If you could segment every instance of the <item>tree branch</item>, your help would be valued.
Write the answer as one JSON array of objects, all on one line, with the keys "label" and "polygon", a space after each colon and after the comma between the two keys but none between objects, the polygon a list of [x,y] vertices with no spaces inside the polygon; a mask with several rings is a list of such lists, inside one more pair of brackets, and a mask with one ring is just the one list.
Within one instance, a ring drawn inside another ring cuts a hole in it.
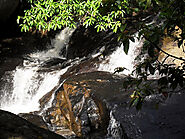
[{"label": "tree branch", "polygon": [[[185,59],[181,57],[178,57],[168,53],[160,48],[160,47],[156,45],[158,44],[153,43],[149,38],[144,35],[143,34],[143,38],[149,42],[151,43],[151,45],[158,49],[158,50],[162,52],[168,56],[174,58],[185,62]],[[135,24],[131,21],[130,23],[132,24],[134,29],[139,32],[139,28],[135,27]],[[139,20],[138,22],[140,22]]]},{"label": "tree branch", "polygon": [[159,50],[160,51],[171,57],[185,62],[185,59],[181,58],[183,57],[178,57],[168,53],[167,52],[163,50],[150,40],[150,39],[143,35],[144,38],[152,44],[152,46],[153,46]]}]

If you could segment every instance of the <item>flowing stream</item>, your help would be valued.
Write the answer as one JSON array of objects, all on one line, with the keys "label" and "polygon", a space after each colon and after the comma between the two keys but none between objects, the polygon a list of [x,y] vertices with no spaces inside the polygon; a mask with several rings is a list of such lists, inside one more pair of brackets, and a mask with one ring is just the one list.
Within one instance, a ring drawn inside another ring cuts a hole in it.
[{"label": "flowing stream", "polygon": [[[17,66],[15,70],[8,74],[8,75],[12,77],[5,76],[2,78],[13,78],[9,82],[5,82],[4,86],[0,89],[1,93],[0,108],[14,113],[16,114],[21,113],[27,113],[33,111],[39,111],[39,105],[38,100],[57,85],[60,77],[66,71],[68,67],[62,69],[49,72],[38,72],[40,68],[40,65],[46,61],[53,58],[58,58],[65,59],[64,56],[60,56],[61,49],[66,49],[68,43],[71,36],[74,31],[74,29],[65,28],[56,36],[54,40],[52,40],[52,44],[47,51],[43,51],[29,54],[29,60],[24,60],[23,65]],[[140,48],[143,43],[137,40],[136,39],[136,43],[130,42],[130,48],[127,56],[123,50],[123,45],[119,47],[109,56],[100,64],[97,70],[101,71],[105,71],[114,72],[115,67],[124,67],[127,69],[123,73],[129,75],[133,69],[135,56],[138,52],[138,48]]]},{"label": "flowing stream", "polygon": [[[21,66],[17,66],[15,70],[8,74],[10,77],[5,76],[2,78],[13,78],[9,82],[5,82],[4,88],[0,88],[1,95],[0,106],[1,109],[9,111],[16,114],[21,113],[27,113],[33,111],[38,111],[39,109],[39,99],[44,95],[55,87],[58,83],[60,76],[61,75],[68,69],[66,68],[65,68],[61,70],[57,70],[50,72],[38,72],[40,68],[40,65],[46,61],[51,58],[57,57],[58,58],[64,58],[59,55],[60,50],[68,44],[69,39],[72,34],[74,30],[73,30],[66,28],[58,34],[52,42],[52,46],[49,50],[40,52],[33,53],[29,55],[29,60],[24,60],[23,65]],[[9,86],[12,84],[12,87]]]},{"label": "flowing stream", "polygon": [[139,53],[139,51],[142,45],[143,45],[143,41],[141,40],[139,40],[135,38],[135,42],[130,41],[130,46],[127,56],[123,50],[123,44],[114,51],[111,55],[106,58],[106,60],[101,63],[98,69],[98,70],[103,71],[114,72],[115,68],[120,67],[122,67],[127,68],[121,73],[128,75],[129,73],[130,75],[132,71],[133,71],[135,63],[135,58]]},{"label": "flowing stream", "polygon": [[[60,52],[63,48],[67,50],[69,40],[75,30],[73,29],[66,28],[60,32],[55,38],[52,42],[51,46],[48,46],[48,50],[39,52],[32,53],[26,56],[26,60],[24,60],[22,65],[17,66],[15,70],[6,72],[2,78],[4,81],[2,86],[0,89],[0,109],[6,110],[11,112],[15,114],[23,113],[27,113],[40,110],[40,106],[39,101],[43,96],[49,92],[58,85],[59,85],[60,77],[66,72],[69,67],[73,66],[74,61],[70,61],[65,58],[65,56],[60,56]],[[131,73],[134,67],[134,60],[135,56],[139,53],[139,49],[142,45],[142,41],[136,39],[136,43],[130,42],[130,48],[127,56],[123,50],[123,45],[117,48],[111,55],[107,56],[101,63],[97,65],[97,71],[105,71],[114,72],[114,69],[118,67],[123,67],[127,69],[122,72],[127,75]],[[67,61],[71,64],[63,68],[57,68],[49,70],[43,70],[43,65],[53,59],[58,59],[61,61]],[[110,117],[110,122],[109,129],[116,125],[120,125],[114,118],[113,114],[111,112]],[[51,107],[52,100],[50,100],[46,107]],[[76,62],[79,63],[81,59],[77,59]],[[94,57],[94,55],[91,56]]]}]

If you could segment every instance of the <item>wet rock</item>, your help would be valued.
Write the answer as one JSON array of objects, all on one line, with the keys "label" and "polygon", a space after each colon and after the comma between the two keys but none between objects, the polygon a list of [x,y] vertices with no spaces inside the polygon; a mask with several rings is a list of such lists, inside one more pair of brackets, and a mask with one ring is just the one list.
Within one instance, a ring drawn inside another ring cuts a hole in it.
[{"label": "wet rock", "polygon": [[[86,136],[90,134],[93,136],[92,132],[101,132],[100,136],[106,136],[107,132],[107,128],[109,123],[109,112],[106,105],[106,101],[105,103],[103,99],[107,97],[102,95],[109,90],[111,93],[111,97],[115,96],[113,95],[121,88],[109,88],[113,84],[119,84],[120,85],[117,81],[121,79],[117,76],[113,77],[110,73],[102,72],[93,72],[95,73],[90,73],[73,76],[66,81],[64,83],[55,93],[55,98],[53,102],[53,107],[48,109],[45,113],[45,118],[46,122],[50,123],[50,127],[57,133],[64,135],[63,131],[68,129],[73,132],[70,133],[79,136]],[[69,131],[68,134],[69,136]]]},{"label": "wet rock", "polygon": [[20,114],[19,115],[19,116],[25,119],[35,125],[42,128],[47,129],[48,129],[47,125],[44,121],[42,117],[43,116],[35,115],[37,114],[26,113],[22,113]]},{"label": "wet rock", "polygon": [[53,102],[53,107],[47,110],[45,114],[45,118],[48,123],[50,123],[50,127],[57,133],[62,135],[67,131],[72,133],[69,135],[85,136],[91,138],[95,138],[95,136],[103,138],[123,138],[146,139],[150,138],[151,139],[183,138],[185,137],[184,131],[185,123],[183,121],[185,113],[184,106],[185,93],[184,89],[176,90],[167,90],[172,96],[167,98],[163,95],[157,92],[157,83],[154,79],[150,81],[155,93],[145,99],[142,109],[138,111],[134,108],[129,108],[131,94],[134,90],[134,88],[123,89],[123,82],[129,77],[116,75],[106,72],[92,72],[90,73],[85,73],[72,76],[66,80],[60,89],[55,90],[55,98]]},{"label": "wet rock", "polygon": [[15,69],[16,67],[17,66],[22,64],[23,60],[22,58],[3,58],[2,62],[0,57],[0,79],[1,77],[5,72],[6,71],[11,71]]},{"label": "wet rock", "polygon": [[3,139],[14,138],[27,139],[31,139],[35,138],[35,139],[39,138],[50,139],[62,139],[65,138],[52,132],[38,127],[34,125],[22,118],[9,112],[8,112],[1,110],[0,111],[0,138]]},{"label": "wet rock", "polygon": [[123,126],[128,137],[136,139],[160,139],[179,138],[184,138],[185,136],[184,129],[185,131],[185,126],[184,119],[185,111],[184,106],[185,108],[184,100],[185,98],[184,89],[178,91],[170,97],[161,103],[155,103],[154,100],[146,100],[141,110],[139,111],[138,111],[134,108],[129,109],[124,106],[121,102],[118,101],[114,110],[115,117]]},{"label": "wet rock", "polygon": [[79,61],[78,58],[75,63],[75,59],[73,63],[72,61],[73,66],[69,67],[67,71],[61,76],[61,80],[62,78],[63,80],[70,77],[71,76],[76,75],[74,74],[79,74],[89,72],[97,71],[97,66],[101,61],[102,60],[99,55],[95,57],[85,58]]},{"label": "wet rock", "polygon": [[51,59],[50,59],[41,64],[41,67],[45,68],[49,68],[53,66],[55,66],[59,64],[61,64],[60,68],[61,66],[61,68],[65,68],[66,66],[64,62],[66,62],[66,59],[57,58],[53,58]]},{"label": "wet rock", "polygon": [[41,111],[46,107],[48,103],[52,98],[53,93],[54,93],[57,88],[58,87],[54,87],[51,91],[47,93],[40,99],[39,98],[40,107],[40,111]]},{"label": "wet rock", "polygon": [[[104,46],[106,48],[104,52],[105,53],[111,53],[112,50],[116,50],[115,49],[119,44],[119,42],[117,40],[116,34],[113,34],[113,33],[109,31],[101,32],[97,33],[96,29],[92,28],[85,28],[80,26],[76,29],[71,38],[66,51],[66,58],[69,59],[73,59],[77,57],[79,57],[79,58],[88,56],[88,55],[93,53],[96,49],[97,52],[100,48]],[[97,49],[98,47],[99,49]]]}]

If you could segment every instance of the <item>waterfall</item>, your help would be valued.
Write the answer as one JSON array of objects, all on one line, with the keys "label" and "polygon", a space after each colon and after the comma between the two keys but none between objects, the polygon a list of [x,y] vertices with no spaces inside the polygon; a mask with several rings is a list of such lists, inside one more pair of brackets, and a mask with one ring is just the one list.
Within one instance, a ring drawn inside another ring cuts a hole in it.
[{"label": "waterfall", "polygon": [[[70,59],[66,59],[65,56],[61,55],[60,54],[62,50],[67,51],[69,40],[73,33],[74,29],[65,28],[52,40],[50,45],[47,50],[36,52],[26,55],[22,65],[17,66],[14,71],[8,71],[4,74],[3,79],[3,85],[0,86],[0,109],[6,110],[15,114],[32,112],[39,111],[39,112],[35,114],[40,114],[50,130],[57,132],[57,128],[62,130],[63,126],[53,124],[50,125],[51,119],[47,120],[50,115],[50,107],[55,108],[54,104],[56,99],[56,93],[51,94],[50,91],[56,92],[59,88],[63,87],[63,83],[65,82],[68,75],[74,75],[78,74],[80,70],[86,72],[86,68],[88,69],[92,67],[87,64],[94,62],[93,69],[99,71],[103,71],[114,72],[115,68],[120,67],[127,68],[122,73],[129,75],[134,68],[135,60],[134,62],[135,57],[139,54],[140,49],[143,44],[143,40],[139,40],[135,38],[135,42],[130,42],[130,46],[127,56],[123,50],[124,47],[123,44],[119,47],[110,55],[101,58],[101,54],[106,50],[104,45],[100,50],[95,50],[91,56],[80,58]],[[109,124],[107,129],[108,133],[105,138],[121,138],[123,135],[121,124],[114,115],[113,109],[110,106],[110,119]],[[87,108],[89,113],[86,111],[82,117],[82,122],[88,122],[87,119],[91,118],[91,122],[98,113],[93,112],[98,110],[95,104],[94,100],[88,102],[87,106],[83,106],[86,99],[84,99],[81,107]],[[70,66],[72,68],[68,71],[67,71]],[[44,100],[39,104],[40,100]],[[72,98],[71,101],[75,101]],[[85,64],[82,62],[87,62]],[[62,76],[65,72],[66,74]],[[86,128],[86,125],[83,126]],[[65,79],[61,78],[64,77]]]},{"label": "waterfall", "polygon": [[[66,68],[62,69],[48,72],[39,72],[40,66],[43,62],[51,58],[63,58],[63,57],[59,55],[61,49],[65,48],[74,30],[74,29],[65,28],[65,29],[60,32],[55,38],[52,42],[52,45],[50,49],[46,51],[38,52],[30,54],[28,58],[32,60],[24,60],[23,65],[21,66],[17,66],[15,70],[10,73],[12,77],[13,80],[9,81],[10,82],[5,83],[4,87],[0,89],[1,94],[0,103],[0,109],[6,110],[16,114],[21,113],[27,113],[33,111],[38,111],[39,109],[39,99],[54,88],[57,85],[61,75],[68,69]],[[12,84],[12,87],[10,87],[10,84]]]},{"label": "waterfall", "polygon": [[[43,63],[53,58],[65,59],[65,57],[60,55],[60,51],[67,48],[68,43],[71,36],[74,31],[74,29],[65,28],[56,36],[48,50],[32,53],[27,55],[28,59],[23,61],[23,65],[17,66],[15,70],[8,74],[12,77],[3,77],[5,78],[9,78],[13,79],[5,83],[0,89],[1,98],[0,99],[0,109],[6,110],[12,112],[16,114],[21,113],[27,113],[33,111],[38,111],[40,106],[39,101],[46,93],[50,92],[53,88],[57,86],[59,82],[60,76],[67,71],[68,67],[62,69],[58,68],[53,70],[39,72],[41,68]],[[127,69],[123,73],[128,75],[132,72],[134,64],[134,57],[138,54],[138,50],[142,45],[142,41],[136,39],[136,43],[130,42],[130,46],[129,51],[127,56],[123,50],[123,45],[120,47],[109,56],[106,56],[106,58],[99,66],[97,70],[101,71],[105,71],[114,72],[114,69],[118,67],[124,67]]]},{"label": "waterfall", "polygon": [[72,29],[66,28],[63,30],[57,35],[56,36],[54,40],[52,40],[51,45],[50,47],[52,48],[46,51],[39,52],[30,54],[29,56],[33,58],[37,58],[37,59],[46,61],[47,60],[51,58],[63,58],[65,57],[60,55],[60,52],[65,46],[67,50],[67,47],[70,37],[74,31],[76,29]]},{"label": "waterfall", "polygon": [[[141,48],[143,44],[143,40],[138,40],[135,36],[135,42],[130,41],[130,45],[129,49],[128,54],[125,54],[124,50],[123,49],[123,44],[114,51],[111,55],[106,57],[106,58],[99,66],[98,70],[103,71],[105,71],[114,72],[115,68],[119,67],[123,67],[126,68],[122,73],[127,75],[132,73],[131,72],[133,71],[135,63],[135,57],[139,54],[140,48]],[[137,34],[136,35],[137,37]]]}]

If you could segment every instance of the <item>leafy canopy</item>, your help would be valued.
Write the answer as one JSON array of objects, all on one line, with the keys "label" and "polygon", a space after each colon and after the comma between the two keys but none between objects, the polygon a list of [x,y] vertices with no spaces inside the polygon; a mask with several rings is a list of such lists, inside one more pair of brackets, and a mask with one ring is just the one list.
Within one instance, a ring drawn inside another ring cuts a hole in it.
[{"label": "leafy canopy", "polygon": [[35,29],[44,31],[46,30],[50,31],[51,30],[61,29],[63,27],[71,27],[75,28],[77,24],[81,24],[86,27],[93,26],[98,29],[96,30],[99,31],[103,31],[107,29],[110,29],[114,31],[112,32],[117,32],[118,29],[121,25],[122,24],[120,19],[123,18],[127,10],[127,4],[128,4],[126,0],[114,0],[110,1],[94,0],[61,0],[57,1],[51,0],[29,0],[30,4],[31,4],[31,8],[27,10],[25,10],[25,14],[23,17],[19,16],[17,20],[18,24],[20,22],[21,30],[25,32],[30,30],[31,29]]}]

